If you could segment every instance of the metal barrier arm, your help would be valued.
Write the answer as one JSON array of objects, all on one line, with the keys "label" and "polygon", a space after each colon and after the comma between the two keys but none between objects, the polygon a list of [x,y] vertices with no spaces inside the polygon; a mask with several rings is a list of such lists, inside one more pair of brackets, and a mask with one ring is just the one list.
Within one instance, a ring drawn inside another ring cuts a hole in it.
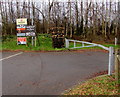
[{"label": "metal barrier arm", "polygon": [[99,44],[96,45],[104,49],[109,51],[109,48]]},{"label": "metal barrier arm", "polygon": [[89,46],[85,46],[79,47],[75,47],[75,43],[74,43],[74,47],[70,49],[76,48],[89,47],[97,46],[109,51],[109,48],[99,44],[93,43],[82,41],[75,40],[67,39],[66,40],[67,44],[66,48],[69,48],[69,41],[73,42],[78,42],[84,44],[92,44]]},{"label": "metal barrier arm", "polygon": [[78,48],[89,47],[93,47],[98,45],[88,45],[90,46],[85,46],[77,47],[69,48],[72,49]]},{"label": "metal barrier arm", "polygon": [[82,43],[91,44],[97,45],[98,44],[88,42],[75,40],[67,39],[66,40],[73,42],[78,42]]},{"label": "metal barrier arm", "polygon": [[[66,47],[67,48],[69,48],[69,41],[74,42],[74,47],[69,49],[79,48],[88,47],[92,47],[97,46],[102,48],[108,51],[109,51],[109,58],[108,71],[108,75],[111,75],[113,70],[113,66],[114,62],[113,64],[114,60],[113,62],[114,57],[113,53],[114,51],[113,47],[109,47],[109,48],[102,45],[88,42],[75,40],[67,39],[65,39]],[[82,46],[80,47],[76,47],[76,42],[82,43]],[[88,46],[84,46],[84,44],[92,44]],[[118,56],[119,58],[118,59],[120,60],[120,56]]]}]

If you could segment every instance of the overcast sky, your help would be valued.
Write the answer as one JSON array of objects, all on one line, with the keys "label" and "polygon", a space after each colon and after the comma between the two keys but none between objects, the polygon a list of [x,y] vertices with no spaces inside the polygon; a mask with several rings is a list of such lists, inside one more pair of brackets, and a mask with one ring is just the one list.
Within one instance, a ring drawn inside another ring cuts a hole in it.
[{"label": "overcast sky", "polygon": [[[116,2],[120,1],[120,0],[77,0],[79,1],[83,1],[84,2],[88,1],[91,2],[89,1],[96,2],[108,2],[113,1],[111,2]],[[22,2],[23,1],[27,1],[25,2],[29,1],[33,2],[31,1],[40,2],[44,2],[42,1],[46,2],[50,1],[48,0],[16,0]],[[68,0],[54,0],[55,1],[64,2],[68,2]],[[4,0],[2,1],[7,1],[11,2],[12,1],[17,1],[15,0]],[[72,1],[77,1],[75,0],[69,0]],[[53,0],[49,0],[51,1],[53,1]]]}]

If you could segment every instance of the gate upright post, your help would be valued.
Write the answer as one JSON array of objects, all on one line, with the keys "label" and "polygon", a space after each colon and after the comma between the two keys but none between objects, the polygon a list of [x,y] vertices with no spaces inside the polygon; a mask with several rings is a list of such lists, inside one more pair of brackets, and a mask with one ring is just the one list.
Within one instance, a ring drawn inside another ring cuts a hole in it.
[{"label": "gate upright post", "polygon": [[109,47],[109,60],[108,71],[108,75],[111,75],[113,70],[113,58],[114,60],[113,55],[114,50],[113,47]]},{"label": "gate upright post", "polygon": [[69,40],[65,38],[65,42],[66,46],[65,44],[66,48],[69,48]]}]

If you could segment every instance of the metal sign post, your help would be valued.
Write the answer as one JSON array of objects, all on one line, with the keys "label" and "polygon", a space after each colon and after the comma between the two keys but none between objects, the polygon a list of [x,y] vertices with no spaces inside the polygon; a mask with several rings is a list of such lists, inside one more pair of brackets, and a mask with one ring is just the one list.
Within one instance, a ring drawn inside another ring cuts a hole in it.
[{"label": "metal sign post", "polygon": [[[33,21],[34,23],[33,19],[33,15],[32,18],[32,27],[33,25]],[[32,37],[32,47],[33,45],[33,35]],[[31,29],[30,30],[31,32]]]}]

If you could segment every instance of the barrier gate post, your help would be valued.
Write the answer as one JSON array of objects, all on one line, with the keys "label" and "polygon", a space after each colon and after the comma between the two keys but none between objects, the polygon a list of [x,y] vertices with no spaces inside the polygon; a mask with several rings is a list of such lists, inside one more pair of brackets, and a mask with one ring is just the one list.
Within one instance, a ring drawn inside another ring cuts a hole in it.
[{"label": "barrier gate post", "polygon": [[108,75],[111,75],[113,71],[113,61],[114,57],[113,54],[114,50],[113,47],[109,47],[109,60],[108,71]]},{"label": "barrier gate post", "polygon": [[65,42],[66,46],[65,44],[66,48],[69,48],[69,42],[65,37]]}]

